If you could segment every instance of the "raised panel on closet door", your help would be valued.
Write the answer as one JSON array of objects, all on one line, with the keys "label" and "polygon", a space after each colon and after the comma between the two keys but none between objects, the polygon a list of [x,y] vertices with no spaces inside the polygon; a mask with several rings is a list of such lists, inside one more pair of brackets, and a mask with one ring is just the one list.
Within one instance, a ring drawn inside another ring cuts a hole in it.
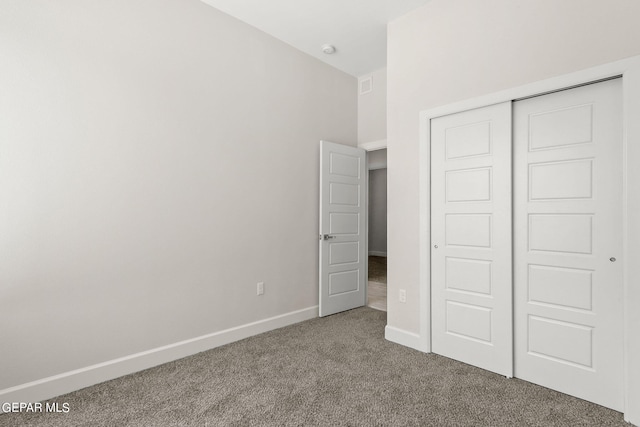
[{"label": "raised panel on closet door", "polygon": [[623,409],[622,362],[623,347],[622,332],[622,156],[621,81],[612,80],[520,101],[514,103],[514,266],[515,376],[557,390],[618,410]]},{"label": "raised panel on closet door", "polygon": [[512,376],[511,195],[511,102],[431,119],[431,178],[432,281],[432,351],[506,376]]}]

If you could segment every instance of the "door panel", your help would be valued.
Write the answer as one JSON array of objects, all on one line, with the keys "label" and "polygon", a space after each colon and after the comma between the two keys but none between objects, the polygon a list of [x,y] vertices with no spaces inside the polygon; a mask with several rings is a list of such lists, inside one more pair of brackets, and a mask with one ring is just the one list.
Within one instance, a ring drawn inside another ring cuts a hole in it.
[{"label": "door panel", "polygon": [[511,188],[511,102],[437,118],[431,121],[432,177],[431,225],[432,239],[432,348],[433,352],[511,377],[512,373],[512,327]]},{"label": "door panel", "polygon": [[623,409],[622,386],[622,241],[621,98],[621,81],[614,80],[528,99],[514,103],[514,184],[515,376],[557,390],[618,410]]},{"label": "door panel", "polygon": [[319,310],[320,316],[325,316],[364,305],[366,300],[366,219],[366,173],[365,150],[325,141],[321,141],[320,184],[320,258],[319,263],[320,281]]}]

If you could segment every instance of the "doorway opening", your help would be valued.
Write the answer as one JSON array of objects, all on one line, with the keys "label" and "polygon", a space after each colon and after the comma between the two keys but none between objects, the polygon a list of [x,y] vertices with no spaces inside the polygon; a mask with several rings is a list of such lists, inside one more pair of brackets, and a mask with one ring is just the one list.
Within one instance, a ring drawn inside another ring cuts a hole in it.
[{"label": "doorway opening", "polygon": [[367,159],[369,179],[368,194],[368,263],[367,306],[378,310],[387,311],[387,150],[385,148],[367,152]]}]

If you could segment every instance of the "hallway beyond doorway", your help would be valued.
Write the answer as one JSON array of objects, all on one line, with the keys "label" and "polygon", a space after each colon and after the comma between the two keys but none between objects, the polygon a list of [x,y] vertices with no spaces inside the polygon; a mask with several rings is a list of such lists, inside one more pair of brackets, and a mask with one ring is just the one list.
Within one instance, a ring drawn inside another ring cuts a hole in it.
[{"label": "hallway beyond doorway", "polygon": [[378,310],[387,311],[387,258],[379,256],[368,256],[368,279],[367,302],[367,306]]}]

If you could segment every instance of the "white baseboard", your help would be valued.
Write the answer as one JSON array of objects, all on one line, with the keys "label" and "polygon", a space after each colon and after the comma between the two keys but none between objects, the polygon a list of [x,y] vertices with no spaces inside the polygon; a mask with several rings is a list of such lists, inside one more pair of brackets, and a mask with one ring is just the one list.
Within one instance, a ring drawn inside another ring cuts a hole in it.
[{"label": "white baseboard", "polygon": [[385,328],[385,339],[392,342],[408,347],[412,348],[419,351],[425,351],[421,342],[420,335],[387,325]]},{"label": "white baseboard", "polygon": [[106,381],[188,356],[262,333],[307,320],[318,317],[318,305],[292,312],[255,322],[183,341],[101,363],[5,389],[0,391],[0,415],[2,412],[1,403],[8,402],[36,402],[48,399]]},{"label": "white baseboard", "polygon": [[375,251],[369,251],[368,254],[370,256],[374,256],[387,257],[387,252]]}]

